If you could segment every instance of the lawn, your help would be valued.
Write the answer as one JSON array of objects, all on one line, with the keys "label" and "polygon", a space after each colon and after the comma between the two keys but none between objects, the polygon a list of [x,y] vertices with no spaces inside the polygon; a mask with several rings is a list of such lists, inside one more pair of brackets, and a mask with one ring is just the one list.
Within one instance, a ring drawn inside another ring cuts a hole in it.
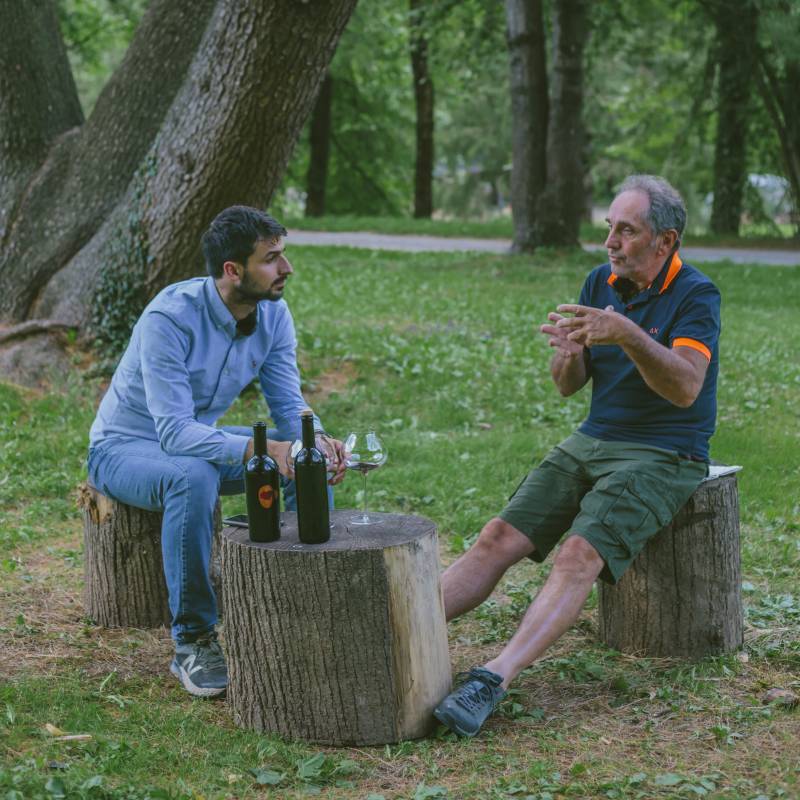
[{"label": "lawn", "polygon": [[[543,660],[523,673],[501,711],[475,740],[457,740],[450,734],[383,747],[330,749],[285,742],[235,728],[223,703],[190,699],[167,671],[171,648],[166,630],[99,630],[82,614],[82,523],[75,504],[75,487],[85,476],[85,442],[103,382],[82,373],[54,377],[49,391],[0,385],[0,798],[37,798],[272,798],[305,797],[421,800],[704,797],[730,799],[800,797],[800,710],[762,704],[765,691],[776,686],[800,693],[800,463],[796,455],[800,444],[800,269],[716,264],[705,268],[723,292],[719,430],[712,442],[713,458],[744,465],[740,481],[747,647],[740,653],[697,662],[639,659],[610,651],[597,642],[594,594],[580,621]],[[442,562],[455,560],[502,504],[531,463],[576,426],[586,412],[587,395],[561,400],[549,382],[547,342],[535,330],[555,304],[575,299],[594,256],[548,252],[534,258],[464,254],[414,254],[297,247],[287,297],[296,317],[306,395],[333,434],[369,424],[384,434],[390,452],[387,466],[370,476],[370,507],[426,515],[439,525]],[[453,668],[458,671],[495,654],[546,575],[547,568],[527,563],[514,567],[488,602],[449,627]],[[247,390],[224,420],[245,425],[266,414],[262,399]],[[336,497],[339,506],[357,505],[361,481],[351,475]],[[226,514],[244,510],[241,498],[225,500]]]}]

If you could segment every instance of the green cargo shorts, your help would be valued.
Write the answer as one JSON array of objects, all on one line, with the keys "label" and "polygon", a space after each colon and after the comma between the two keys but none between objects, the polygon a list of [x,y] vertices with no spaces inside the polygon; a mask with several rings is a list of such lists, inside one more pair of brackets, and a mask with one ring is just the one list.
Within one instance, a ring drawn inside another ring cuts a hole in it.
[{"label": "green cargo shorts", "polygon": [[499,516],[530,539],[536,549],[530,558],[541,563],[566,532],[581,536],[595,548],[606,564],[599,577],[609,583],[616,583],[650,538],[669,523],[707,474],[707,464],[680,457],[677,452],[642,444],[599,440],[577,432],[550,451],[540,465],[532,470],[518,487]]}]

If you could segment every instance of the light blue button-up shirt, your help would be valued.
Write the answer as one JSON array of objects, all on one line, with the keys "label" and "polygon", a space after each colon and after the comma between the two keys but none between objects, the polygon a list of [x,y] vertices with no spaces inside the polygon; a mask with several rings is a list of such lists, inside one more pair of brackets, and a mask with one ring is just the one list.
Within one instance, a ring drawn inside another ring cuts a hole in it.
[{"label": "light blue button-up shirt", "polygon": [[134,437],[157,441],[167,454],[197,457],[214,463],[239,464],[243,459],[249,438],[220,430],[214,425],[243,390],[257,375],[272,417],[283,440],[300,437],[299,412],[307,406],[300,390],[300,380],[296,359],[296,338],[291,314],[284,300],[260,302],[257,306],[255,331],[249,335],[239,335],[234,317],[223,302],[212,278],[195,278],[166,287],[150,302],[135,326],[129,344],[115,372],[109,388],[100,405],[90,432],[90,448],[114,437]]}]

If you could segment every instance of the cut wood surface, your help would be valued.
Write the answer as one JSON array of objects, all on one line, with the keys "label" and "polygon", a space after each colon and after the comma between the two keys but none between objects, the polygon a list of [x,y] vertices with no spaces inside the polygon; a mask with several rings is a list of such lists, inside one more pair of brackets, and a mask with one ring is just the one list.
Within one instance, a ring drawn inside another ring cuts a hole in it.
[{"label": "cut wood surface", "polygon": [[600,583],[599,598],[599,637],[611,647],[625,652],[657,657],[681,657],[696,658],[724,653],[741,648],[743,641],[738,493],[736,475],[727,475],[701,484],[673,521],[650,541],[616,586]]},{"label": "cut wood surface", "polygon": [[331,539],[323,545],[303,545],[297,538],[296,515],[286,512],[279,542],[251,543],[247,529],[223,527],[221,550],[223,597],[226,610],[224,638],[229,670],[228,701],[237,725],[290,738],[336,745],[381,744],[423,736],[433,728],[432,709],[449,690],[451,677],[444,612],[439,581],[439,564],[435,524],[422,517],[375,513],[380,523],[364,527],[347,524],[354,511],[334,511]]}]

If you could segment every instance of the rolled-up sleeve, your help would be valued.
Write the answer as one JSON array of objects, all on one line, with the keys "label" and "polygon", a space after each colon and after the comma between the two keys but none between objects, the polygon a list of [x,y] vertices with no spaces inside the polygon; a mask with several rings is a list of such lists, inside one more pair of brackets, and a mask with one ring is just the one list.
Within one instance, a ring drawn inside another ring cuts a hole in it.
[{"label": "rolled-up sleeve", "polygon": [[147,407],[154,420],[157,435],[162,449],[170,455],[192,456],[214,463],[237,464],[242,462],[249,441],[248,437],[229,433],[197,421],[189,374],[186,363],[191,343],[191,335],[166,315],[158,312],[151,312],[142,320],[141,341],[142,345],[141,368]]}]

